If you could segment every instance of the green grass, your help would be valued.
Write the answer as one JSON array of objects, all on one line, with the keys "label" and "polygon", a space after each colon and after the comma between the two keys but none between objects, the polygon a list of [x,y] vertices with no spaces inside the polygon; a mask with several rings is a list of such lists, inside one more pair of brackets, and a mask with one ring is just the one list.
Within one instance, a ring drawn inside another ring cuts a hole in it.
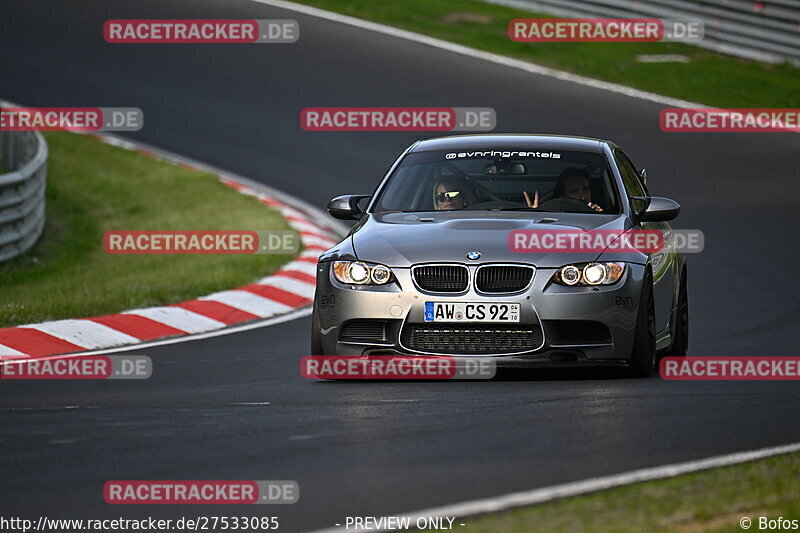
[{"label": "green grass", "polygon": [[[399,0],[388,2],[377,2],[373,0],[300,0],[305,4],[313,5],[324,9],[397,27],[480,49],[537,63],[543,65],[670,96],[719,107],[800,107],[800,69],[788,64],[773,65],[735,58],[681,43],[518,43],[510,40],[507,33],[508,22],[515,18],[534,18],[543,15],[474,0]],[[640,54],[668,54],[688,55],[690,63],[640,64],[635,57]]]},{"label": "green grass", "polygon": [[642,483],[501,513],[456,520],[467,525],[459,529],[467,533],[502,532],[515,533],[546,532],[593,533],[599,532],[632,533],[646,532],[719,533],[743,532],[738,523],[743,516],[752,519],[751,531],[758,531],[758,517],[800,519],[800,454],[794,453],[743,464],[684,475],[669,479]]},{"label": "green grass", "polygon": [[267,208],[254,198],[240,194],[222,184],[213,175],[185,169],[102,143],[84,136],[67,133],[45,133],[50,149],[47,193],[47,219],[43,236],[30,253],[0,265],[0,327],[54,319],[95,316],[137,307],[172,303],[246,284],[273,271],[290,259],[290,255],[113,255],[105,252],[101,241],[107,230],[291,230],[278,212]]}]

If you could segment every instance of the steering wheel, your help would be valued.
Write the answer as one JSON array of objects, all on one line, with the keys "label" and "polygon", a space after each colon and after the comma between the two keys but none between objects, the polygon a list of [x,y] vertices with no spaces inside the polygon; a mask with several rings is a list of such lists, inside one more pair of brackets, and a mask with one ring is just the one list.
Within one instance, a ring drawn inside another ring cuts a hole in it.
[{"label": "steering wheel", "polygon": [[561,197],[549,200],[541,204],[540,208],[557,211],[574,211],[586,213],[596,213],[596,211],[580,200],[568,197]]}]

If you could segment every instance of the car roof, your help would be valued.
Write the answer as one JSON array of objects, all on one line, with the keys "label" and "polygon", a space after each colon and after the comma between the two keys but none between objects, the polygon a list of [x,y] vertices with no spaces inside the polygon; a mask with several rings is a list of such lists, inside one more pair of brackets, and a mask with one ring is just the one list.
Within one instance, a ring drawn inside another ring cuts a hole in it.
[{"label": "car roof", "polygon": [[602,145],[608,141],[585,137],[537,134],[472,134],[432,138],[419,141],[410,151],[417,152],[447,150],[466,150],[509,149],[517,150],[548,149],[575,150],[602,153]]}]

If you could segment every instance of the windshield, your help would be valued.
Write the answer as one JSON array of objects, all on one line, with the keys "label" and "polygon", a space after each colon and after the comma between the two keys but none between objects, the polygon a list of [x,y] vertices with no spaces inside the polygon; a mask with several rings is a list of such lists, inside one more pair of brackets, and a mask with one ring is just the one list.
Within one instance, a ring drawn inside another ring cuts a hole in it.
[{"label": "windshield", "polygon": [[519,210],[619,214],[619,202],[611,172],[602,154],[577,151],[543,150],[534,151],[491,150],[466,152],[443,151],[411,153],[406,156],[378,197],[373,210],[377,212],[454,210]]}]

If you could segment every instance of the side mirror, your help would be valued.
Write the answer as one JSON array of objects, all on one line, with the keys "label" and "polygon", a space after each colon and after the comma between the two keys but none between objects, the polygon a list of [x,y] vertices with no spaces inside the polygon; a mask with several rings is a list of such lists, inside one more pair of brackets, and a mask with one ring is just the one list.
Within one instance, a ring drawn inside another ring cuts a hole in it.
[{"label": "side mirror", "polygon": [[348,220],[358,219],[362,213],[362,211],[358,204],[362,200],[371,197],[368,195],[341,195],[329,201],[327,208],[330,215],[337,219]]},{"label": "side mirror", "polygon": [[638,211],[639,220],[643,222],[663,222],[672,220],[678,216],[681,208],[677,202],[668,198],[660,197],[633,197],[634,200],[645,202],[644,208]]},{"label": "side mirror", "polygon": [[640,176],[643,184],[646,186],[647,184],[647,174],[646,169],[643,168],[640,172]]}]

